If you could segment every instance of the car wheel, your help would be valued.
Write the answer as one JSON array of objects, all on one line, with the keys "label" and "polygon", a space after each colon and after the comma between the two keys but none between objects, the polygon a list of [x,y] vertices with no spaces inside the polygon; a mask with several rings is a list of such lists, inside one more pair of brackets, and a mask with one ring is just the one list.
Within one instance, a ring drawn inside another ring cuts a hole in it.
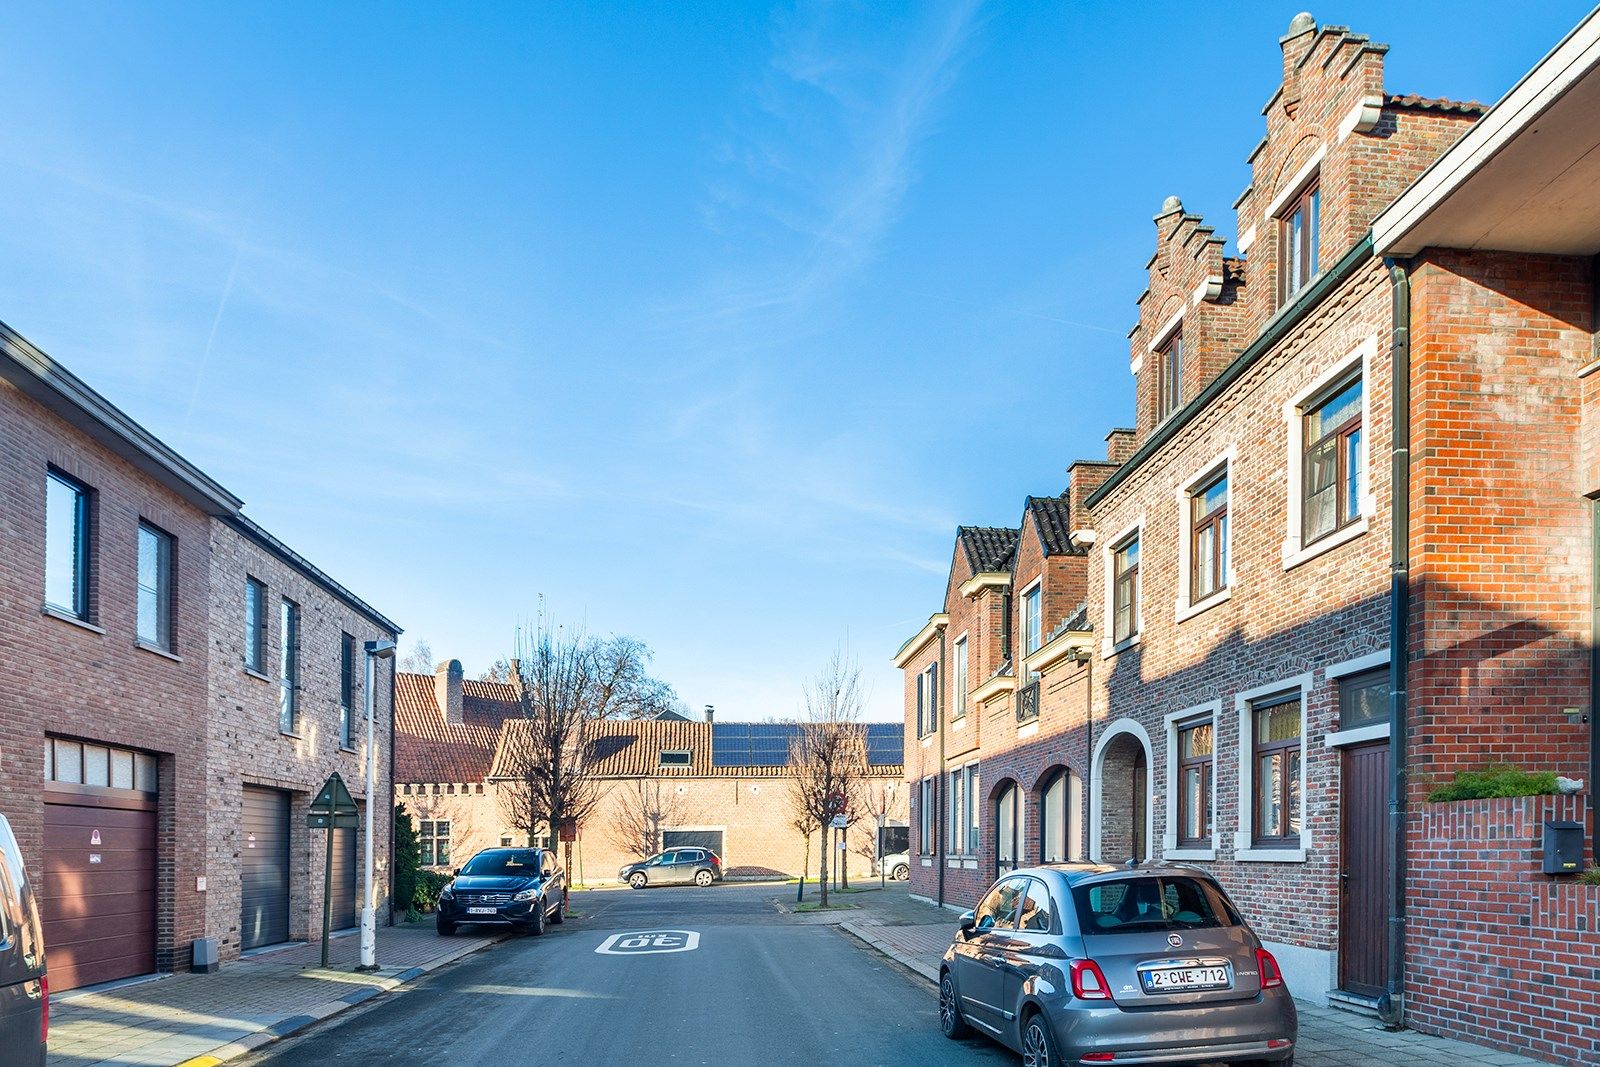
[{"label": "car wheel", "polygon": [[559,925],[564,923],[566,919],[566,898],[564,893],[557,899],[557,905],[550,918],[551,925]]},{"label": "car wheel", "polygon": [[939,1011],[941,1030],[946,1037],[953,1040],[961,1040],[970,1035],[971,1029],[962,1016],[960,1011],[953,979],[947,970],[942,974],[940,984]]},{"label": "car wheel", "polygon": [[531,913],[532,919],[527,928],[527,932],[533,936],[540,936],[545,932],[546,922],[546,914],[543,899],[536,901]]},{"label": "car wheel", "polygon": [[436,927],[437,933],[441,936],[453,936],[456,931],[456,924],[440,918],[436,920]]},{"label": "car wheel", "polygon": [[645,874],[641,872],[636,872],[629,876],[628,883],[632,889],[641,889],[645,887],[647,883],[647,878]]},{"label": "car wheel", "polygon": [[1025,1023],[1022,1038],[1022,1060],[1024,1067],[1056,1067],[1060,1062],[1051,1028],[1043,1014],[1035,1011]]},{"label": "car wheel", "polygon": [[894,867],[891,876],[893,880],[900,881],[905,881],[909,879],[909,867],[905,864],[899,864]]},{"label": "car wheel", "polygon": [[700,887],[708,887],[714,882],[714,877],[711,870],[703,869],[696,872],[694,879],[695,884]]}]

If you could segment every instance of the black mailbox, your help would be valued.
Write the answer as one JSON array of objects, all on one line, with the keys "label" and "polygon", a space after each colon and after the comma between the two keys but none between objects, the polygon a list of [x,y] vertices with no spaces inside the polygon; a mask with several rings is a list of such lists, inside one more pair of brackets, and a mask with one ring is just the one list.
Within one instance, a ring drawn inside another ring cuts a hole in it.
[{"label": "black mailbox", "polygon": [[1574,875],[1582,873],[1585,841],[1583,823],[1560,821],[1546,821],[1544,825],[1543,843],[1544,849],[1543,873],[1554,875]]}]

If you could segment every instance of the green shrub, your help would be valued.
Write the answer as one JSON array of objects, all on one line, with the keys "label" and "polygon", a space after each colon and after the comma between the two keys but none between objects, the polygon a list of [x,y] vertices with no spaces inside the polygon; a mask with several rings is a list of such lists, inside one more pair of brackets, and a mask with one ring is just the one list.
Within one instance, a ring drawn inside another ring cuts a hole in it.
[{"label": "green shrub", "polygon": [[1586,870],[1580,877],[1580,881],[1584,884],[1594,886],[1600,886],[1600,866]]},{"label": "green shrub", "polygon": [[420,863],[420,844],[416,828],[404,803],[394,805],[394,906],[398,909],[412,909]]},{"label": "green shrub", "polygon": [[1558,791],[1555,772],[1530,772],[1504,765],[1489,767],[1483,770],[1458,772],[1453,781],[1434,790],[1428,797],[1429,802],[1443,802],[1556,794]]},{"label": "green shrub", "polygon": [[453,876],[447,873],[423,870],[417,873],[412,902],[414,908],[422,912],[431,912],[436,908],[440,892],[451,882]]}]

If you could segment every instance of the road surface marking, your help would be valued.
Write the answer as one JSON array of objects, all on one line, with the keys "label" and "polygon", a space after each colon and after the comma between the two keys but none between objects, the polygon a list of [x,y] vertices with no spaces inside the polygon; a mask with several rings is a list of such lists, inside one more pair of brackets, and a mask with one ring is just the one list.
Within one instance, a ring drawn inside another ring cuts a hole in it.
[{"label": "road surface marking", "polygon": [[699,948],[699,932],[682,930],[654,930],[650,931],[620,933],[609,936],[595,951],[599,954],[626,955],[654,954],[691,951]]}]

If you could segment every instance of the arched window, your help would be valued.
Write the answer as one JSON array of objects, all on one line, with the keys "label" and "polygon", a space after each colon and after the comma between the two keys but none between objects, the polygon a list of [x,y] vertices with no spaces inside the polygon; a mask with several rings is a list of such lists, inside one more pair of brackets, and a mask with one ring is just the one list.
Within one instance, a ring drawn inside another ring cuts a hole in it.
[{"label": "arched window", "polygon": [[1020,843],[1022,835],[1021,814],[1019,808],[1020,792],[1014,783],[1008,783],[999,794],[996,800],[995,822],[997,837],[997,848],[996,852],[997,872],[1001,874],[1016,869],[1020,864],[1021,854]]},{"label": "arched window", "polygon": [[1069,834],[1071,801],[1068,786],[1069,772],[1061,771],[1052,778],[1043,791],[1041,806],[1041,862],[1048,863],[1064,862],[1071,858],[1069,854]]}]

